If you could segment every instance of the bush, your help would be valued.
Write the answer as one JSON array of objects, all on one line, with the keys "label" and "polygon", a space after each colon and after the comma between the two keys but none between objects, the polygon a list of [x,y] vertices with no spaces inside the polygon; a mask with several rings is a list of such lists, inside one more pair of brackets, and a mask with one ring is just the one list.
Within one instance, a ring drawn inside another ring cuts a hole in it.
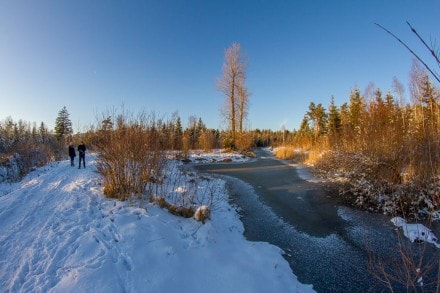
[{"label": "bush", "polygon": [[[166,174],[161,181],[157,182],[151,191],[150,202],[158,205],[163,208],[165,208],[172,214],[188,218],[195,216],[195,213],[199,207],[203,206],[210,211],[214,210],[217,208],[220,195],[224,194],[223,188],[224,188],[223,181],[198,175],[197,173],[188,171],[184,169],[179,168],[178,162],[169,160],[164,169]],[[209,216],[209,212],[205,211],[200,219],[206,220]]]},{"label": "bush", "polygon": [[104,181],[104,194],[109,197],[124,200],[128,199],[134,196],[140,198],[146,194],[147,186],[157,182],[162,175],[162,172],[165,161],[165,151],[161,149],[158,137],[158,133],[157,129],[160,129],[156,123],[153,116],[148,117],[142,114],[136,119],[129,119],[123,116],[118,116],[117,125],[115,129],[105,130],[98,132],[102,139],[98,139],[97,148],[98,159],[97,160],[97,169],[103,175]]},{"label": "bush", "polygon": [[440,209],[440,178],[434,174],[429,178],[421,179],[413,179],[409,181],[402,179],[403,174],[400,173],[394,162],[384,159],[380,160],[372,158],[369,156],[357,153],[349,153],[341,151],[330,151],[322,154],[321,158],[315,162],[315,168],[322,176],[340,183],[340,193],[342,196],[352,198],[352,203],[370,210],[394,215],[403,214],[410,218],[417,218],[421,215],[434,212]]},{"label": "bush", "polygon": [[66,153],[63,142],[56,139],[55,136],[48,131],[42,123],[38,131],[35,124],[32,128],[31,124],[20,120],[17,122],[13,121],[11,117],[4,121],[0,121],[0,181],[7,181],[11,182],[18,181],[27,174],[35,167],[43,166],[49,162],[61,159]]}]

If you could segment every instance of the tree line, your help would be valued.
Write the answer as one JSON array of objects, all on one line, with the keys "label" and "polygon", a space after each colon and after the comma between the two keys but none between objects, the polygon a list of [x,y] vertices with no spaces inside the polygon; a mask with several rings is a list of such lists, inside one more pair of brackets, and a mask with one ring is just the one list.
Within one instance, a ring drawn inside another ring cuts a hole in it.
[{"label": "tree line", "polygon": [[42,166],[61,157],[61,145],[59,141],[52,132],[48,128],[43,121],[39,125],[21,120],[15,121],[10,117],[8,117],[0,122],[0,182],[5,180],[14,181],[18,180],[29,172],[33,168],[37,166]]},{"label": "tree line", "polygon": [[307,152],[306,159],[328,176],[345,177],[347,183],[340,192],[354,195],[358,204],[387,212],[403,211],[413,214],[423,209],[432,211],[440,209],[440,90],[431,81],[426,71],[422,70],[418,64],[414,63],[411,73],[410,88],[411,101],[404,101],[403,86],[394,79],[394,93],[384,92],[379,88],[371,90],[362,96],[358,88],[354,88],[349,95],[349,101],[338,106],[332,96],[327,110],[323,105],[311,102],[299,129],[291,132],[288,143]]}]

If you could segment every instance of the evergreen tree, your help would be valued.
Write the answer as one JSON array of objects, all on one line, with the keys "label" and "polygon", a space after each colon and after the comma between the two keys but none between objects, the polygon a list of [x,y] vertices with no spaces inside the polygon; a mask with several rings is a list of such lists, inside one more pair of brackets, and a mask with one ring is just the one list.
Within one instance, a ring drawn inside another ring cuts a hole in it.
[{"label": "evergreen tree", "polygon": [[308,116],[304,116],[299,129],[298,134],[302,136],[307,136],[311,134],[311,130],[309,125],[309,121],[307,117]]},{"label": "evergreen tree", "polygon": [[47,141],[48,140],[49,132],[46,125],[45,126],[44,122],[41,122],[40,126],[38,130],[41,140],[42,143],[43,141],[43,143]]},{"label": "evergreen tree", "polygon": [[349,113],[349,117],[351,126],[354,130],[357,130],[362,122],[362,116],[365,110],[365,104],[364,99],[360,94],[359,88],[355,88],[350,95]]},{"label": "evergreen tree", "polygon": [[106,118],[102,120],[101,125],[101,130],[108,131],[113,129],[113,123],[112,118],[111,116],[107,116]]},{"label": "evergreen tree", "polygon": [[59,112],[55,124],[55,134],[58,139],[60,139],[73,133],[72,124],[72,123],[69,117],[69,114],[66,107],[64,106]]},{"label": "evergreen tree", "polygon": [[[300,128],[297,132],[296,135],[298,142],[301,147],[309,147],[312,140],[312,131],[309,125],[309,121],[307,113],[303,118],[303,119],[301,123]],[[267,143],[271,143],[269,138]]]},{"label": "evergreen tree", "polygon": [[329,108],[328,130],[329,138],[331,144],[333,145],[338,144],[340,137],[341,130],[342,126],[341,121],[341,115],[337,107],[334,102],[334,98],[332,95],[331,100],[331,102]]},{"label": "evergreen tree", "polygon": [[174,128],[174,143],[175,149],[181,149],[182,147],[182,141],[183,133],[181,121],[180,116],[177,116],[176,122]]},{"label": "evergreen tree", "polygon": [[355,149],[359,147],[359,143],[362,136],[361,130],[361,126],[364,121],[365,107],[366,107],[365,103],[364,98],[360,93],[359,89],[355,88],[351,93],[349,98],[350,102],[348,106],[348,123],[346,131],[347,141],[351,143],[351,147]]},{"label": "evergreen tree", "polygon": [[320,136],[325,133],[325,129],[327,118],[327,114],[324,107],[320,104],[319,103],[316,107],[314,102],[311,102],[309,106],[309,111],[307,112],[308,118],[312,121],[313,125],[313,129],[315,140]]},{"label": "evergreen tree", "polygon": [[197,131],[196,129],[197,136],[200,136],[202,132],[204,132],[206,129],[206,127],[204,123],[203,122],[201,117],[199,117],[197,124]]}]

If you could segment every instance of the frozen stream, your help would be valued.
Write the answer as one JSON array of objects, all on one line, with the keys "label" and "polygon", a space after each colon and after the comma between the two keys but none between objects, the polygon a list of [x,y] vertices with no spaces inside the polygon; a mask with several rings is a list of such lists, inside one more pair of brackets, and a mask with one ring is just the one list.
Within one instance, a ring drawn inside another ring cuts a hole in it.
[{"label": "frozen stream", "polygon": [[[245,236],[251,241],[265,241],[277,245],[285,251],[285,257],[301,282],[313,285],[318,292],[357,292],[378,291],[384,289],[368,272],[368,256],[367,247],[387,260],[396,252],[397,234],[390,218],[383,215],[355,210],[338,203],[336,196],[319,184],[301,180],[295,168],[275,159],[262,150],[257,150],[257,159],[247,163],[211,165],[200,165],[195,168],[201,171],[221,175],[227,180],[231,199],[240,209],[245,229]],[[438,256],[438,250],[428,246],[428,253]]]}]

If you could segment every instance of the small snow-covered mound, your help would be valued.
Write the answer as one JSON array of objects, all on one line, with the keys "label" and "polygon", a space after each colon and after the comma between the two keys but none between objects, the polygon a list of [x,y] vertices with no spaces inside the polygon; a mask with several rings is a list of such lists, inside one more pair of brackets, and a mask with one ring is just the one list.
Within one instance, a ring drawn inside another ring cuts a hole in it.
[{"label": "small snow-covered mound", "polygon": [[210,215],[210,210],[208,206],[204,205],[203,205],[199,207],[194,214],[194,218],[198,221],[202,221],[204,225],[205,221],[205,220],[209,219]]},{"label": "small snow-covered mound", "polygon": [[420,243],[421,242],[426,242],[434,244],[438,248],[440,248],[440,244],[438,243],[438,239],[431,230],[422,224],[408,224],[406,220],[400,217],[395,217],[390,220],[397,227],[402,228],[404,235],[412,242]]}]

